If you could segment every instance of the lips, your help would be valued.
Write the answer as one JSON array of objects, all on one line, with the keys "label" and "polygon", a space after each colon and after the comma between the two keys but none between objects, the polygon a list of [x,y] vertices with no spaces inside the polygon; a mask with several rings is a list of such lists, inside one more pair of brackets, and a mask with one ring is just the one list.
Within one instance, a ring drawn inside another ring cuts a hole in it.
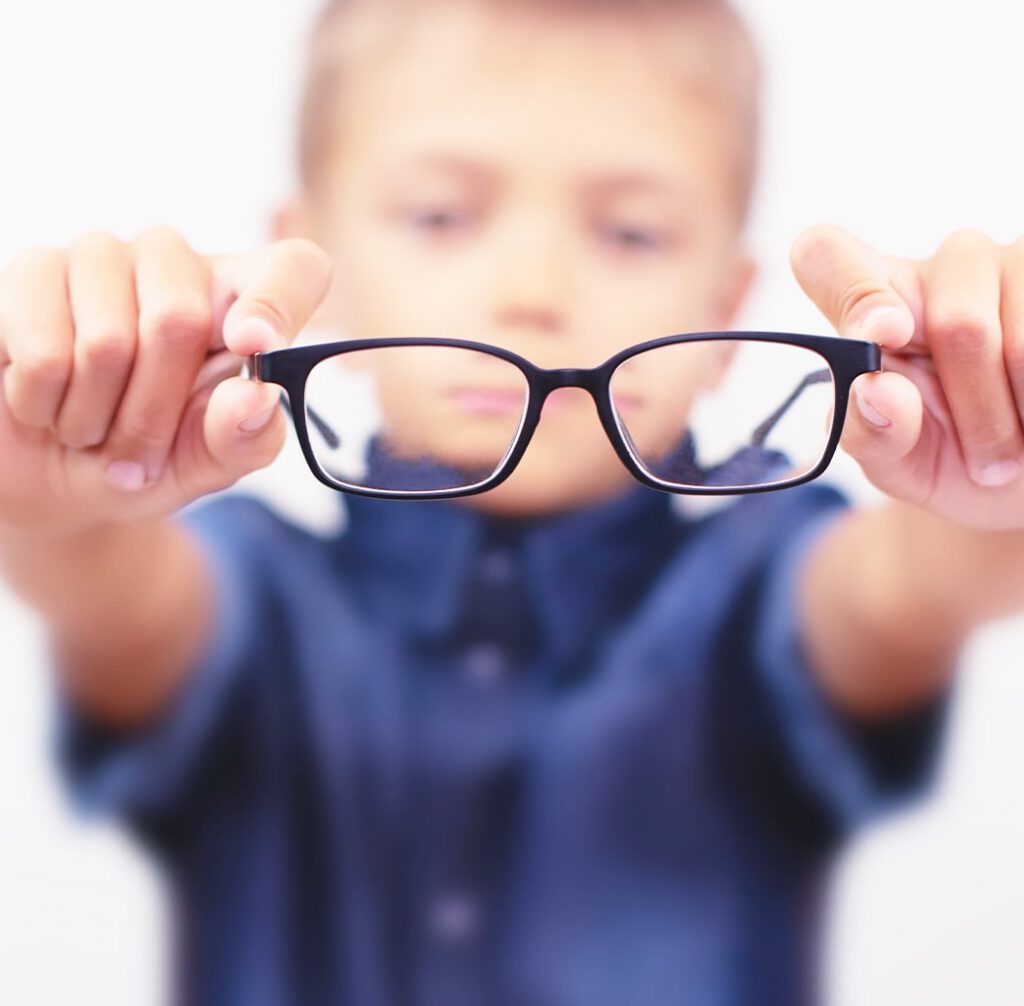
[{"label": "lips", "polygon": [[637,411],[643,407],[643,399],[636,395],[619,392],[613,395],[613,402],[616,412],[620,415],[626,415]]},{"label": "lips", "polygon": [[522,412],[526,397],[525,391],[518,389],[511,389],[471,387],[453,388],[449,393],[449,397],[457,406],[473,413],[485,415],[499,415]]}]

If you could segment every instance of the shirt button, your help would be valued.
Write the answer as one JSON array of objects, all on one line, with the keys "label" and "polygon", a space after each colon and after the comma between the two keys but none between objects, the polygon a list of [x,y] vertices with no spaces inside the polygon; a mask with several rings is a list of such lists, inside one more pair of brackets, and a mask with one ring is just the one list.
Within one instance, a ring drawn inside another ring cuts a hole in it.
[{"label": "shirt button", "polygon": [[474,938],[479,932],[481,921],[481,913],[479,903],[466,892],[451,892],[439,898],[431,908],[429,922],[431,930],[435,937],[447,943],[464,943]]},{"label": "shirt button", "polygon": [[487,685],[497,682],[504,676],[506,669],[506,658],[500,649],[494,644],[482,643],[471,648],[466,654],[464,660],[464,668],[467,678],[474,683],[480,685]]},{"label": "shirt button", "polygon": [[493,549],[484,555],[481,562],[481,575],[488,582],[494,584],[508,583],[514,576],[514,562],[512,554],[508,551],[503,549]]}]

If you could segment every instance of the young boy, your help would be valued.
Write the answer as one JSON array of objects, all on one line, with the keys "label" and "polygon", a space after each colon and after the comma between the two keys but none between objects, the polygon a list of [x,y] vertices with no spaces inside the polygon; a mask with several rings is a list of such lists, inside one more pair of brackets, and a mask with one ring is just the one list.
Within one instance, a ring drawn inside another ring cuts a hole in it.
[{"label": "young boy", "polygon": [[81,802],[123,815],[167,867],[180,915],[180,996],[193,1003],[793,1004],[810,999],[821,869],[848,830],[925,779],[958,649],[975,626],[1024,603],[1024,482],[1019,478],[1024,388],[1024,242],[1006,248],[975,232],[957,232],[927,262],[886,258],[837,228],[814,227],[793,246],[796,277],[837,330],[887,347],[887,371],[858,379],[842,442],[892,502],[860,512],[823,484],[746,497],[702,520],[679,517],[669,496],[631,482],[580,390],[556,393],[518,470],[495,491],[457,501],[405,502],[346,497],[346,528],[327,541],[291,526],[254,500],[224,498],[176,512],[274,459],[287,431],[275,388],[233,377],[210,382],[211,357],[280,349],[313,324],[360,336],[441,335],[503,346],[547,367],[593,367],[620,349],[663,334],[728,329],[755,272],[741,237],[755,165],[757,70],[750,41],[725,0],[412,0],[332,2],[315,33],[302,131],[303,193],[279,214],[278,241],[251,256],[202,257],[171,230],[153,227],[131,242],[91,233],[64,249],[32,248],[11,262],[0,283],[0,556],[7,579],[48,618],[63,686],[62,754]]}]

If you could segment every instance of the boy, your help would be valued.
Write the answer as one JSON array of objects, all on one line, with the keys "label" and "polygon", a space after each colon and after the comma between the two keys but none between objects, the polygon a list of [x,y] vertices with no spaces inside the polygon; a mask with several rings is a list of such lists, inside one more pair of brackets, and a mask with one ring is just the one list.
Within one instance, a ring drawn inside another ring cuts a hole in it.
[{"label": "boy", "polygon": [[669,332],[728,328],[754,273],[740,239],[754,162],[756,80],[747,36],[723,2],[365,1],[331,5],[316,34],[304,136],[304,193],[279,215],[279,241],[251,257],[201,257],[163,227],[126,243],[95,233],[64,249],[31,249],[10,265],[0,286],[0,360],[5,364],[0,429],[0,552],[7,577],[50,621],[65,691],[64,756],[82,802],[122,813],[167,865],[182,914],[182,998],[209,1003],[795,1003],[812,995],[808,967],[819,871],[846,831],[923,778],[959,645],[976,624],[1021,605],[1024,250],[961,231],[924,263],[885,258],[839,230],[816,227],[793,246],[797,278],[840,333],[871,338],[893,351],[888,372],[861,379],[843,442],[892,503],[860,513],[823,485],[746,498],[704,522],[678,519],[665,496],[631,484],[579,392],[561,394],[508,483],[460,503],[348,500],[345,533],[326,542],[289,527],[253,501],[219,500],[169,520],[182,507],[272,460],[286,432],[274,389],[231,378],[210,387],[203,365],[223,346],[238,356],[284,346],[312,322],[364,336],[439,334],[495,343],[549,366],[593,366],[620,348]]}]

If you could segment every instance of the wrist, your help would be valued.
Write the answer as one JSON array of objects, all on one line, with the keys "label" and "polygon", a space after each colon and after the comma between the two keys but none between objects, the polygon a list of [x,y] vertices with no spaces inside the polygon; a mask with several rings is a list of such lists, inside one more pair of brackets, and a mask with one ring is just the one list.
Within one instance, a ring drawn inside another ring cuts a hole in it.
[{"label": "wrist", "polygon": [[1024,531],[983,529],[966,526],[907,503],[892,503],[885,508],[884,551],[890,556],[888,583],[899,601],[936,636],[964,639],[973,629],[986,622],[1024,610]]},{"label": "wrist", "polygon": [[156,561],[170,530],[169,522],[153,520],[121,523],[113,522],[78,528],[0,527],[0,569],[12,588],[25,602],[38,611],[55,631],[77,633],[94,613],[126,598],[126,582],[134,577],[139,591],[145,591],[145,583],[139,581],[140,573]]}]

